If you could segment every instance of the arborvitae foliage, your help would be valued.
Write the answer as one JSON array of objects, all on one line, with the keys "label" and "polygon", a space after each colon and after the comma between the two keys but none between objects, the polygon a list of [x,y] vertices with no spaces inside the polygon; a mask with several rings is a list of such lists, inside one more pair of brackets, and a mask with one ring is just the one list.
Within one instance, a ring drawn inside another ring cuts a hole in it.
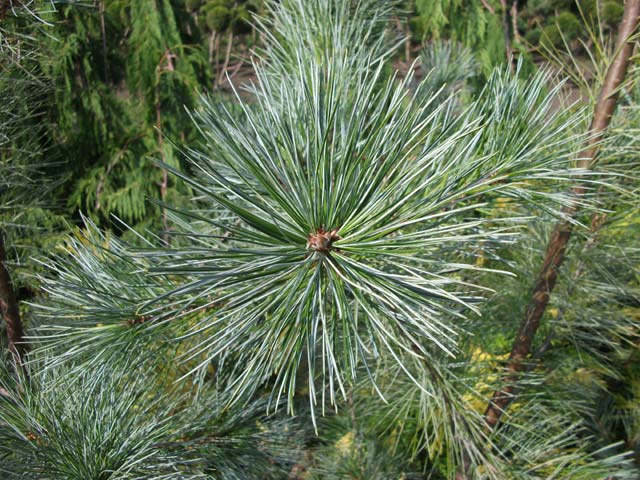
[{"label": "arborvitae foliage", "polygon": [[[19,55],[21,68],[33,73],[44,84],[39,112],[44,143],[51,147],[51,153],[61,160],[66,177],[59,193],[63,209],[78,219],[81,211],[105,226],[117,226],[111,222],[113,214],[129,224],[157,231],[166,228],[166,217],[158,214],[162,209],[148,199],[179,203],[190,193],[175,177],[170,178],[154,162],[159,161],[180,169],[184,163],[174,143],[192,143],[196,130],[188,118],[187,109],[194,109],[197,93],[209,90],[215,77],[217,83],[225,77],[222,67],[212,70],[207,57],[207,23],[181,1],[102,1],[80,2],[41,3],[28,15],[26,5],[16,4],[7,17],[11,32],[19,31],[29,40],[20,44],[20,51],[37,50],[38,55]],[[259,4],[254,2],[226,2],[232,13],[227,30],[245,38],[249,28],[250,12],[257,10]],[[234,53],[229,49],[226,53],[226,64]],[[236,46],[230,40],[225,46]]]},{"label": "arborvitae foliage", "polygon": [[586,24],[593,28],[599,29],[606,35],[613,35],[622,17],[624,2],[617,0],[592,0],[560,1],[538,0],[531,2],[527,2],[518,19],[518,27],[525,40],[533,47],[552,48],[562,48],[567,44],[575,53],[586,53],[589,49],[590,40]]},{"label": "arborvitae foliage", "polygon": [[52,79],[55,98],[52,103],[50,114],[56,121],[51,134],[61,141],[62,157],[75,159],[71,165],[72,178],[67,184],[70,207],[79,208],[105,221],[113,213],[128,222],[140,223],[159,211],[148,203],[149,198],[177,201],[175,183],[167,185],[154,161],[160,159],[177,167],[179,163],[174,148],[164,138],[188,138],[190,134],[183,107],[191,105],[197,82],[189,50],[184,47],[171,3],[167,2],[117,2],[98,2],[94,5],[63,5],[46,19],[55,25],[46,44],[41,68]]},{"label": "arborvitae foliage", "polygon": [[491,11],[487,9],[486,3],[479,0],[456,1],[442,0],[415,0],[415,7],[417,16],[412,19],[415,31],[420,40],[447,39],[462,45],[474,52],[482,68],[484,74],[488,75],[493,67],[505,63],[507,56],[503,28],[500,21],[500,17],[496,13],[499,9],[498,5]]}]

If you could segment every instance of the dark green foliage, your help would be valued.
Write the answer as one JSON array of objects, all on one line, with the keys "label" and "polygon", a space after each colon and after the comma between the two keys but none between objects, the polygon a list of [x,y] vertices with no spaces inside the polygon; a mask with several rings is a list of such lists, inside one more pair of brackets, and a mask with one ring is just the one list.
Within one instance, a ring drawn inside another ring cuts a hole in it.
[{"label": "dark green foliage", "polygon": [[581,30],[581,22],[576,16],[569,12],[561,12],[554,20],[560,32],[570,40],[571,40],[577,37]]},{"label": "dark green foliage", "polygon": [[526,4],[529,11],[534,14],[543,15],[550,15],[554,10],[555,6],[553,1],[547,0],[529,0]]},{"label": "dark green foliage", "polygon": [[[127,9],[119,2],[108,2],[103,14],[96,8],[81,8],[75,5],[62,6],[47,18],[55,27],[51,37],[42,37],[42,54],[38,68],[52,80],[52,96],[46,106],[48,115],[57,120],[51,124],[48,136],[58,139],[60,158],[75,159],[67,164],[70,176],[65,185],[68,197],[68,207],[82,210],[105,222],[114,213],[128,222],[139,223],[158,210],[148,203],[148,198],[159,198],[160,169],[153,165],[153,159],[163,158],[177,166],[174,152],[158,135],[173,137],[190,135],[180,127],[185,121],[182,105],[192,103],[193,89],[197,84],[188,54],[182,47],[171,6],[167,3],[142,2],[127,2]],[[104,36],[101,31],[101,18],[105,23]],[[156,106],[162,115],[158,121]],[[123,41],[126,32],[129,44]]]},{"label": "dark green foliage", "polygon": [[248,5],[241,5],[235,10],[234,15],[234,30],[236,34],[245,34],[250,32],[252,28],[251,25],[252,20],[250,6]]},{"label": "dark green foliage", "polygon": [[542,30],[539,28],[536,27],[529,29],[526,33],[524,37],[527,43],[533,45],[537,45],[542,37]]},{"label": "dark green foliage", "polygon": [[216,4],[212,4],[211,8],[207,8],[206,16],[206,20],[208,28],[212,30],[217,32],[221,32],[225,30],[229,27],[231,19],[231,12],[229,8]]},{"label": "dark green foliage", "polygon": [[[180,203],[188,190],[173,178],[163,187],[164,175],[154,162],[160,161],[181,169],[181,154],[172,142],[193,140],[196,133],[189,120],[185,108],[194,108],[196,92],[211,84],[206,48],[196,48],[188,42],[206,42],[207,21],[199,22],[185,12],[212,7],[224,15],[214,15],[218,31],[232,27],[236,33],[249,33],[250,12],[257,10],[256,2],[190,2],[186,5],[168,0],[101,1],[90,4],[61,4],[56,9],[45,8],[41,18],[51,24],[46,27],[29,16],[8,18],[17,29],[18,24],[30,41],[21,43],[22,50],[38,47],[38,55],[22,55],[19,67],[41,81],[37,113],[42,120],[30,137],[50,149],[46,154],[60,160],[64,181],[58,192],[64,203],[56,205],[57,210],[76,216],[81,210],[103,225],[111,225],[111,214],[128,222],[158,231],[165,227],[157,217],[161,209],[148,200],[155,199]],[[18,136],[13,142],[23,142]]]},{"label": "dark green foliage", "polygon": [[198,10],[202,5],[204,0],[186,0],[185,5],[186,9],[193,12],[194,11]]},{"label": "dark green foliage", "polygon": [[427,40],[444,38],[463,45],[476,54],[484,74],[488,75],[494,66],[504,63],[506,59],[504,37],[499,16],[490,13],[479,0],[452,1],[448,0],[416,0],[415,4],[418,17],[411,20],[415,32],[421,35],[420,40]]},{"label": "dark green foliage", "polygon": [[236,34],[244,34],[251,31],[251,14],[257,11],[256,2],[249,0],[236,1],[226,0],[210,0],[203,7],[206,17],[206,22],[209,29],[213,31],[220,32],[226,31],[227,29],[232,28]]},{"label": "dark green foliage", "polygon": [[618,2],[614,1],[606,1],[602,7],[602,20],[610,26],[615,26],[621,21],[624,9],[623,5]]},{"label": "dark green foliage", "polygon": [[39,269],[30,258],[51,250],[59,239],[58,233],[65,228],[65,220],[59,214],[60,199],[56,195],[58,187],[65,178],[60,172],[63,168],[63,161],[56,153],[47,134],[48,123],[46,113],[47,100],[52,92],[48,79],[37,67],[42,58],[30,33],[42,27],[42,23],[34,16],[18,10],[18,15],[6,18],[0,28],[0,233],[4,239],[8,265],[16,292],[21,297],[32,297],[37,289],[32,275]]},{"label": "dark green foliage", "polygon": [[409,25],[412,36],[415,40],[421,41],[426,37],[425,32],[424,23],[423,19],[419,16],[413,16],[409,18]]},{"label": "dark green foliage", "polygon": [[587,20],[591,22],[593,26],[597,25],[599,21],[604,29],[610,30],[617,27],[622,17],[624,6],[624,2],[620,0],[581,0],[579,3],[580,8]]},{"label": "dark green foliage", "polygon": [[567,47],[574,53],[582,53],[584,47],[581,42],[589,43],[593,41],[588,29],[595,31],[601,29],[606,33],[612,33],[621,19],[623,10],[623,3],[619,0],[569,0],[565,1],[549,0],[533,0],[521,6],[519,28],[528,44],[535,47],[543,47],[543,50],[556,49],[565,51]]},{"label": "dark green foliage", "polygon": [[542,35],[542,42],[548,42],[549,45],[558,48],[563,46],[566,41],[568,43],[577,38],[581,31],[582,27],[580,20],[573,14],[569,12],[562,12],[552,20],[553,23],[543,28]]}]

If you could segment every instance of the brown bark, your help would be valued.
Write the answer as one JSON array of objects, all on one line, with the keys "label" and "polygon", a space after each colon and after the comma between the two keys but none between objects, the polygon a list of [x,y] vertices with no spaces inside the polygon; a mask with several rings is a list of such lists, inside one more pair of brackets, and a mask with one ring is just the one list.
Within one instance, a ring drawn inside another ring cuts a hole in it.
[{"label": "brown bark", "polygon": [[405,27],[404,33],[405,39],[404,43],[405,53],[405,61],[407,62],[407,66],[411,64],[411,33],[409,25],[407,20]]},{"label": "brown bark", "polygon": [[0,0],[0,20],[4,20],[6,16],[6,14],[9,9],[11,5],[11,4],[10,0]]},{"label": "brown bark", "polygon": [[495,15],[495,9],[486,1],[488,0],[480,0],[483,6],[493,15]]},{"label": "brown bark", "polygon": [[0,232],[0,311],[5,324],[5,328],[7,333],[9,350],[15,356],[18,363],[22,363],[28,350],[27,346],[24,340],[24,331],[21,319],[17,300],[9,272],[6,266],[7,256],[2,232]]},{"label": "brown bark", "polygon": [[521,43],[521,36],[520,36],[517,24],[518,14],[518,0],[514,0],[510,12],[511,20],[512,24],[513,36],[516,42]]},{"label": "brown bark", "polygon": [[501,6],[501,16],[505,46],[506,59],[512,73],[515,71],[512,59],[512,55],[511,36],[509,28],[508,9],[506,0],[500,0]]},{"label": "brown bark", "polygon": [[404,23],[400,17],[396,17],[396,27],[399,34],[403,35],[404,39],[403,43],[404,49],[405,62],[407,63],[407,66],[409,66],[411,62],[411,35],[408,18]]},{"label": "brown bark", "polygon": [[[541,270],[536,280],[529,304],[517,336],[514,340],[511,353],[507,365],[503,388],[495,393],[485,412],[485,419],[489,429],[496,428],[505,410],[515,397],[515,391],[518,375],[526,366],[524,361],[530,355],[533,341],[551,294],[556,284],[559,269],[564,260],[567,246],[572,233],[572,225],[568,222],[561,222],[556,225],[549,241]],[[640,14],[640,0],[627,0],[622,21],[619,28],[619,34],[615,57],[608,70],[598,98],[590,129],[590,137],[579,157],[578,166],[582,168],[590,168],[595,163],[600,143],[610,122],[616,106],[619,90],[624,80],[629,62],[633,52],[634,44],[629,40],[637,28]],[[571,190],[578,197],[584,194],[584,187],[579,183]],[[571,217],[577,215],[577,206],[565,209],[566,216]]]},{"label": "brown bark", "polygon": [[213,90],[217,89],[218,85],[218,80],[219,74],[218,70],[220,65],[220,40],[221,34],[216,34],[214,49],[215,53],[215,65],[213,73]]}]

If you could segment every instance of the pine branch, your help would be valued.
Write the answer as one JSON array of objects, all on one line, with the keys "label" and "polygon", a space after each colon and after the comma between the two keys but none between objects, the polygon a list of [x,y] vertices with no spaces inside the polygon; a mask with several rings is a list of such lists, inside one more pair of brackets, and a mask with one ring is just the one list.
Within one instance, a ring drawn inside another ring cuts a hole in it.
[{"label": "pine branch", "polygon": [[[542,267],[535,284],[525,316],[514,342],[506,369],[507,374],[504,380],[506,386],[494,394],[485,413],[485,419],[490,430],[496,427],[506,409],[515,398],[517,376],[524,368],[523,362],[531,352],[533,341],[554,288],[556,284],[559,270],[565,258],[566,250],[573,231],[571,223],[564,221],[557,224],[551,236]],[[630,39],[637,29],[640,13],[640,0],[629,0],[625,5],[624,15],[619,30],[619,37],[616,51],[617,55],[609,68],[597,102],[590,129],[591,134],[585,148],[579,156],[578,167],[585,169],[591,168],[595,162],[599,148],[616,106],[619,90],[624,81],[628,65],[633,52],[634,44]],[[573,193],[579,198],[585,195],[585,187],[580,183],[573,188]],[[568,218],[574,218],[578,212],[577,205],[565,209]]]}]

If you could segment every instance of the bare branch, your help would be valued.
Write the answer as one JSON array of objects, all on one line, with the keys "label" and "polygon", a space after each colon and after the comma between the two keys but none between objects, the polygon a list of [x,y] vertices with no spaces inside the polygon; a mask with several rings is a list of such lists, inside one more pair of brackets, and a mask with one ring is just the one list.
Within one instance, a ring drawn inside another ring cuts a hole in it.
[{"label": "bare branch", "polygon": [[482,5],[492,14],[495,15],[495,9],[486,1],[488,0],[481,0]]}]

